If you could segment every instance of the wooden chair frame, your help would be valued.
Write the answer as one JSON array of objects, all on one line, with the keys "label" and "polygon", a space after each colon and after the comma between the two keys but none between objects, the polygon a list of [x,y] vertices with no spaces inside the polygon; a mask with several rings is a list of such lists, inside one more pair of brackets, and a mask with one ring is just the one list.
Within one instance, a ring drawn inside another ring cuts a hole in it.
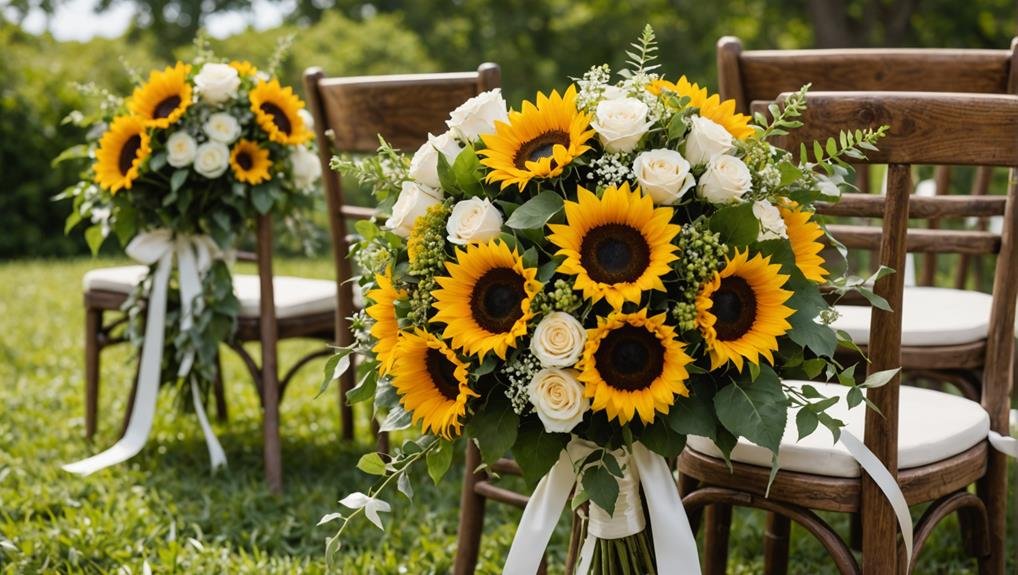
[{"label": "wooden chair frame", "polygon": [[[787,149],[798,150],[800,142],[810,142],[847,128],[890,125],[889,135],[866,162],[889,164],[887,197],[853,194],[831,211],[883,219],[882,229],[857,229],[848,234],[830,230],[850,248],[879,248],[879,263],[900,270],[907,250],[997,254],[989,337],[986,344],[981,397],[993,430],[1007,435],[1012,377],[1015,300],[1018,293],[1018,257],[1014,236],[1018,222],[1018,183],[1012,178],[1007,197],[910,199],[910,164],[939,164],[1018,167],[1018,96],[873,92],[811,93],[803,127],[778,143]],[[765,500],[769,469],[734,462],[731,471],[723,461],[687,449],[679,458],[684,500],[695,518],[707,506],[705,574],[723,573],[727,555],[727,536],[732,504],[770,510],[765,556],[767,573],[780,573],[788,566],[788,520],[798,521],[822,541],[842,573],[897,574],[904,570],[895,516],[879,488],[864,474],[860,479],[843,478],[779,471]],[[920,523],[913,552],[918,555],[935,523],[953,511],[961,512],[967,550],[979,558],[980,574],[1004,574],[1007,495],[1006,456],[987,447],[985,440],[952,458],[897,473],[899,375],[889,383],[866,394],[882,413],[866,411],[865,444],[897,478],[909,503],[934,502]],[[878,280],[873,289],[888,301],[894,311],[872,310],[869,373],[902,366],[901,334],[903,281],[899,273]],[[978,231],[908,230],[908,219],[940,215],[1004,215],[1002,235]],[[857,566],[847,544],[813,513],[811,509],[860,513],[862,521],[862,567]],[[976,482],[978,497],[965,490]]]}]

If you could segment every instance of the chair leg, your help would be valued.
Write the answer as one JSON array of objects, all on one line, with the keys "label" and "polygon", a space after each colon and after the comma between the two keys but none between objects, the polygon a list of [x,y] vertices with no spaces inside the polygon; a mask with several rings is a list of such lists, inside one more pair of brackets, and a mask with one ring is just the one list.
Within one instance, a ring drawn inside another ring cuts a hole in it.
[{"label": "chair leg", "polygon": [[784,575],[788,572],[790,537],[790,520],[781,514],[770,512],[767,515],[765,533],[764,574],[769,575]]},{"label": "chair leg", "polygon": [[850,548],[854,551],[862,551],[862,524],[861,515],[858,513],[850,513]]},{"label": "chair leg", "polygon": [[223,377],[222,363],[221,354],[216,354],[216,374],[213,383],[213,390],[215,399],[217,419],[220,423],[224,423],[228,421],[228,416]]},{"label": "chair leg", "polygon": [[99,339],[101,331],[103,310],[86,306],[85,337],[85,435],[87,440],[92,440],[96,431],[97,421],[100,369],[100,350]]},{"label": "chair leg", "polygon": [[475,492],[475,486],[478,480],[483,479],[483,472],[477,473],[473,472],[481,462],[479,449],[468,439],[463,486],[461,496],[457,549],[454,566],[454,575],[472,575],[476,569],[483,526],[485,510],[485,499]]},{"label": "chair leg", "polygon": [[705,547],[704,575],[725,575],[727,570],[728,551],[730,531],[732,516],[732,506],[724,504],[716,503],[707,507],[704,515],[705,525],[704,547]]},{"label": "chair leg", "polygon": [[1004,575],[1006,567],[1006,519],[1008,506],[1007,475],[1007,455],[991,450],[989,457],[989,462],[985,476],[977,484],[977,493],[986,506],[990,544],[990,554],[979,561],[979,575]]},{"label": "chair leg", "polygon": [[354,415],[353,408],[347,400],[347,393],[355,386],[354,375],[354,369],[350,368],[340,379],[339,390],[339,401],[341,416],[341,439],[348,441],[353,440],[354,436]]}]

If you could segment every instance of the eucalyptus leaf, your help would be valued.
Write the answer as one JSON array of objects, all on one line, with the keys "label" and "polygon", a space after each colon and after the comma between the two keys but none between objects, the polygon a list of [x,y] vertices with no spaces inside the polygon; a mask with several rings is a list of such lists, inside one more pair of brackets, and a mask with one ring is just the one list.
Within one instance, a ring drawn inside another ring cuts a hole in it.
[{"label": "eucalyptus leaf", "polygon": [[170,181],[170,189],[171,193],[175,192],[181,188],[187,179],[189,174],[189,169],[177,169],[172,175]]}]

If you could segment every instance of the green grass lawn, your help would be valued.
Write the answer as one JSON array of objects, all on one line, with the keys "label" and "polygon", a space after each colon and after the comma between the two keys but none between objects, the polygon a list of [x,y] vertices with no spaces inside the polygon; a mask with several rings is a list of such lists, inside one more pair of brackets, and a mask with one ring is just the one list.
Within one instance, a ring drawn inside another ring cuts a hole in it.
[{"label": "green grass lawn", "polygon": [[[106,448],[117,439],[134,370],[134,358],[126,345],[104,352],[99,432],[93,446],[84,442],[81,277],[88,268],[109,262],[77,261],[0,263],[0,547],[0,569],[5,573],[142,573],[146,560],[154,573],[319,573],[328,571],[324,561],[324,542],[334,526],[314,527],[321,515],[340,510],[336,501],[351,491],[366,490],[372,479],[355,469],[358,457],[374,445],[366,432],[366,414],[360,413],[359,440],[353,444],[338,441],[339,419],[335,392],[316,398],[321,362],[305,368],[289,388],[281,412],[286,495],[269,496],[262,481],[260,414],[256,394],[237,358],[227,355],[225,371],[231,421],[214,426],[230,460],[228,470],[211,475],[198,421],[175,413],[172,392],[163,392],[154,429],[146,449],[128,462],[83,479],[63,472],[59,466]],[[414,477],[416,501],[395,500],[384,535],[365,521],[357,523],[347,536],[336,572],[358,574],[449,573],[454,555],[462,462],[461,457],[438,488],[419,471]],[[974,573],[974,562],[963,556],[956,522],[952,519],[940,527],[914,573]],[[731,574],[759,573],[762,568],[762,514],[739,510],[733,532]],[[520,512],[492,503],[488,512],[479,573],[498,573]],[[793,532],[793,573],[834,573],[820,546],[801,530]],[[328,278],[332,271],[326,260],[278,262],[278,272]],[[552,571],[560,574],[568,525],[564,519],[551,548]],[[318,343],[289,341],[282,346],[283,365]],[[842,533],[848,529],[844,518],[831,518]]]}]

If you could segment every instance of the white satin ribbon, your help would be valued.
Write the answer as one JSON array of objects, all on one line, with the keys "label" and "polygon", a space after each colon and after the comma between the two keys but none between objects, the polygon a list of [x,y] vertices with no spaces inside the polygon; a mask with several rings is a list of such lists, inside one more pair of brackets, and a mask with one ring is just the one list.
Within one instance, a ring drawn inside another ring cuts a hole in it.
[{"label": "white satin ribbon", "polygon": [[[128,255],[143,264],[156,266],[151,289],[147,299],[147,314],[135,400],[124,436],[109,449],[91,457],[62,466],[64,470],[81,475],[87,475],[127,460],[137,454],[145,445],[153,423],[160,380],[164,343],[168,285],[174,259],[178,262],[181,303],[181,331],[192,328],[194,315],[200,308],[201,283],[200,274],[209,268],[213,257],[218,257],[219,253],[213,241],[206,236],[175,236],[171,230],[159,229],[136,236],[125,249]],[[226,464],[225,454],[211,428],[196,386],[192,383],[191,390],[195,408],[208,448],[212,469]],[[182,359],[178,372],[179,377],[186,377],[193,366],[194,354],[190,349]]]},{"label": "white satin ribbon", "polygon": [[[695,539],[685,514],[672,473],[664,459],[636,442],[633,446],[629,463],[639,478],[650,513],[657,567],[659,575],[697,575],[701,573]],[[530,575],[536,572],[555,526],[559,519],[577,479],[576,467],[595,447],[591,443],[574,438],[560,456],[558,461],[539,483],[525,509],[503,569],[503,575]],[[596,537],[589,533],[580,554],[580,574],[585,573],[584,566],[588,569]]]}]

